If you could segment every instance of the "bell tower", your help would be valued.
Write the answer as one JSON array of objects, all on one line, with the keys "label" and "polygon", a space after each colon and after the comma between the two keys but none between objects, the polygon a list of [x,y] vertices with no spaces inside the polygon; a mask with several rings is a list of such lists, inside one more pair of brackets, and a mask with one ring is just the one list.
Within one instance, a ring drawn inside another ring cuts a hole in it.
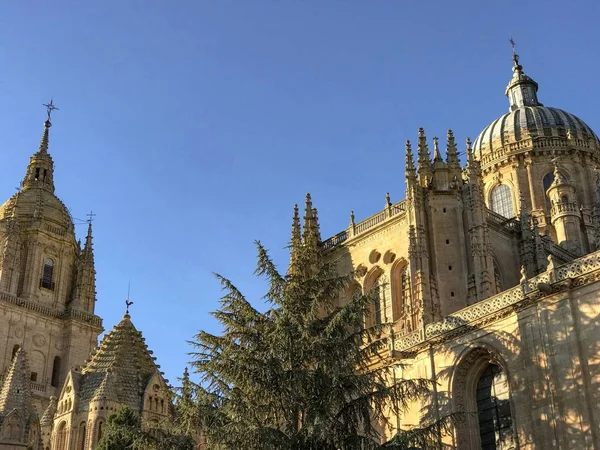
[{"label": "bell tower", "polygon": [[77,241],[72,217],[63,202],[55,195],[54,166],[49,147],[52,112],[57,109],[52,102],[46,104],[47,114],[39,147],[29,160],[19,191],[0,206],[0,382],[16,351],[21,348],[27,352],[30,364],[30,379],[33,402],[40,416],[52,395],[58,394],[68,370],[83,363],[97,343],[98,336],[102,330],[102,320],[94,314],[96,297],[95,288],[95,273],[90,222],[84,247]]}]

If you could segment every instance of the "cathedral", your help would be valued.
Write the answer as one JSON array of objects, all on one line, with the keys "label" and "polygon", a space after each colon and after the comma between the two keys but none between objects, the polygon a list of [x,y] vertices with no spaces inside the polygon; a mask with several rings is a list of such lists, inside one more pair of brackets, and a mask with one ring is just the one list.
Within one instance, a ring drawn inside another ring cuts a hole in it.
[{"label": "cathedral", "polygon": [[[505,91],[509,109],[463,147],[448,130],[445,145],[420,129],[414,146],[406,141],[406,198],[394,204],[388,194],[383,210],[360,222],[351,213],[349,227],[321,243],[325,257],[336,260],[341,273],[356,273],[356,281],[340,299],[340,303],[359,292],[376,292],[367,324],[391,323],[388,358],[397,361],[396,378],[425,378],[435,381],[429,398],[411,404],[401,416],[390,413],[388,422],[380,424],[383,437],[457,413],[448,432],[439,432],[439,449],[600,449],[600,332],[600,139],[585,122],[568,112],[541,104],[538,98],[538,84],[525,73],[517,54],[513,54],[512,76]],[[48,151],[50,113],[38,151],[32,156],[19,191],[0,206],[0,449],[93,450],[101,436],[104,419],[122,404],[139,412],[147,428],[170,415],[167,383],[128,313],[97,345],[103,322],[94,312],[96,299],[91,222],[83,245],[76,240],[72,217],[54,192],[53,162]],[[316,213],[307,197],[307,214]]]},{"label": "cathedral", "polygon": [[[412,405],[402,416],[389,415],[389,422],[380,428],[388,438],[398,429],[409,429],[456,413],[451,432],[439,434],[439,449],[600,449],[600,323],[600,140],[587,124],[569,112],[543,105],[538,98],[538,83],[525,73],[517,55],[513,53],[512,75],[505,90],[509,111],[492,121],[473,142],[465,140],[466,167],[461,165],[459,147],[451,130],[447,132],[444,158],[438,138],[429,139],[421,128],[415,146],[406,141],[406,199],[393,203],[388,194],[383,210],[357,223],[352,212],[348,228],[321,243],[328,257],[336,261],[341,273],[355,272],[357,280],[342,297],[372,290],[376,293],[368,323],[391,323],[389,357],[398,362],[395,378],[423,378],[435,381],[430,397]],[[307,211],[313,210],[309,197]]]},{"label": "cathedral", "polygon": [[55,194],[53,161],[49,153],[50,114],[54,108],[51,101],[38,151],[31,157],[19,191],[0,206],[0,449],[67,450],[93,450],[102,435],[102,426],[107,416],[125,404],[139,413],[145,426],[150,427],[169,416],[171,398],[164,378],[141,333],[134,327],[128,310],[121,322],[105,335],[98,347],[98,337],[103,330],[101,318],[94,314],[96,300],[92,226],[90,220],[84,244],[76,240],[73,220],[67,208]]}]

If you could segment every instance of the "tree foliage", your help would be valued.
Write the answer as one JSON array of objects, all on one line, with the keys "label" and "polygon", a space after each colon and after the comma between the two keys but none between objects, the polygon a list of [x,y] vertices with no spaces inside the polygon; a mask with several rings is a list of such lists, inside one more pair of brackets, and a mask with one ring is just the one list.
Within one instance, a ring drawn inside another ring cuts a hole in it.
[{"label": "tree foliage", "polygon": [[182,432],[174,421],[170,420],[161,424],[151,432],[143,430],[139,415],[128,407],[123,406],[116,412],[108,417],[107,421],[104,428],[102,437],[95,450],[192,450],[195,446],[190,436]]},{"label": "tree foliage", "polygon": [[382,430],[390,425],[386,418],[405,409],[410,402],[423,397],[429,392],[430,382],[422,379],[403,380],[394,378],[396,363],[389,355],[389,341],[386,323],[364,329],[363,322],[377,293],[371,292],[354,296],[342,304],[339,300],[353,280],[353,275],[339,276],[335,262],[323,259],[316,215],[308,198],[302,238],[296,207],[292,235],[290,266],[286,275],[281,274],[262,245],[257,242],[258,254],[257,276],[267,278],[268,288],[265,298],[268,310],[260,313],[228,279],[217,275],[225,291],[218,310],[213,314],[223,327],[223,333],[218,335],[200,331],[193,342],[193,366],[201,377],[201,383],[195,387],[194,401],[189,404],[190,417],[195,417],[206,436],[208,449],[213,450],[347,450],[404,449],[416,445],[435,446],[440,426],[399,433],[392,441],[382,444]]}]

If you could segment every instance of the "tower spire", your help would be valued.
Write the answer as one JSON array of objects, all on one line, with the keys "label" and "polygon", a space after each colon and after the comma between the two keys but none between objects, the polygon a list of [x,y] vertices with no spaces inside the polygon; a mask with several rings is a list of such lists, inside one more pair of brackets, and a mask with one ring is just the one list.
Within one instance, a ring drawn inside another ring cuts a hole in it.
[{"label": "tower spire", "polygon": [[26,174],[21,184],[21,190],[25,190],[31,188],[41,188],[54,193],[53,172],[53,161],[48,151],[49,143],[49,130],[52,125],[50,119],[53,111],[58,110],[51,100],[48,104],[44,104],[47,110],[47,119],[44,123],[44,128],[38,151],[31,156],[29,164],[27,168]]}]

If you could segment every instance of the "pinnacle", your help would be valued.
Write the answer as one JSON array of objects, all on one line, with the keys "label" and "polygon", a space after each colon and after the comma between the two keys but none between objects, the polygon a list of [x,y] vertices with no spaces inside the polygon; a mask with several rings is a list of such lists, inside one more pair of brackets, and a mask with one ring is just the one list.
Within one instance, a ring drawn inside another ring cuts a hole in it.
[{"label": "pinnacle", "polygon": [[31,403],[31,393],[29,383],[30,372],[25,351],[20,347],[16,353],[0,390],[0,413],[14,409],[30,410],[32,406]]}]

